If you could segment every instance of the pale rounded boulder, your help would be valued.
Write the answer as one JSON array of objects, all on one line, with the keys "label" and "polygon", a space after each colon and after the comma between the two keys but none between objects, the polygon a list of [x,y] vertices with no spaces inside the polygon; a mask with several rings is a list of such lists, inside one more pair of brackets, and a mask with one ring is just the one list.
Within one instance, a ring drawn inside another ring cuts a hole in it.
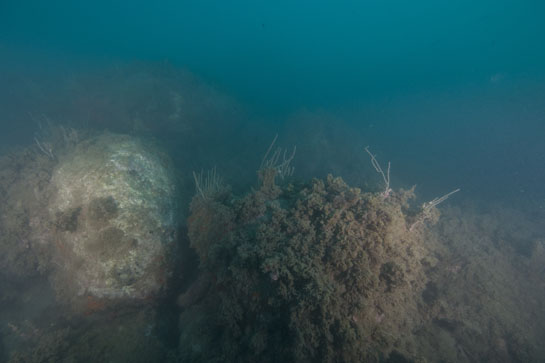
[{"label": "pale rounded boulder", "polygon": [[48,210],[53,238],[54,262],[53,286],[60,295],[68,298],[82,296],[100,299],[146,299],[157,295],[163,290],[170,272],[170,262],[174,249],[178,224],[176,183],[172,166],[168,157],[152,144],[127,135],[105,134],[78,143],[70,154],[62,158],[53,173],[50,184],[52,189]]}]

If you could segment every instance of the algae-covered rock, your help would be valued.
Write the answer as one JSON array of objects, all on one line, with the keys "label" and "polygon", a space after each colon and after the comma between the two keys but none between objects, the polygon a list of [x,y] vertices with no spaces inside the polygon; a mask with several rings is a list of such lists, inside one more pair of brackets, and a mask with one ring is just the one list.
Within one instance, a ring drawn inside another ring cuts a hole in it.
[{"label": "algae-covered rock", "polygon": [[105,134],[83,141],[76,145],[72,152],[62,158],[53,173],[51,180],[52,195],[47,208],[51,225],[56,267],[53,282],[54,288],[64,296],[89,296],[101,299],[142,299],[158,293],[164,286],[169,270],[168,260],[173,248],[177,226],[177,214],[175,182],[169,159],[152,145],[129,136]]},{"label": "algae-covered rock", "polygon": [[[277,187],[277,193],[271,194],[262,188],[241,198],[234,197],[211,200],[196,196],[192,203],[188,227],[191,242],[201,259],[201,267],[210,277],[211,285],[205,298],[182,313],[180,353],[188,361],[226,361],[267,362],[286,361],[309,362],[343,362],[382,361],[394,350],[409,359],[414,357],[411,334],[422,321],[418,310],[426,280],[422,263],[427,252],[420,240],[422,234],[409,231],[410,221],[406,221],[407,200],[413,196],[412,191],[393,192],[386,198],[380,194],[364,193],[345,184],[342,179],[329,176],[326,180],[316,180],[304,185]],[[190,324],[192,311],[201,311],[199,322]]]}]

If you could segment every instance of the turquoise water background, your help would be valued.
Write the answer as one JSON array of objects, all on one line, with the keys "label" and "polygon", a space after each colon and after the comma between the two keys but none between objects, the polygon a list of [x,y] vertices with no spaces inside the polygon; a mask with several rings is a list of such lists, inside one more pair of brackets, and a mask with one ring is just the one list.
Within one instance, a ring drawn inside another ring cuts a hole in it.
[{"label": "turquoise water background", "polygon": [[[469,200],[476,198],[526,200],[540,207],[545,198],[542,189],[545,160],[545,3],[538,1],[382,1],[165,1],[153,3],[142,1],[46,1],[1,2],[0,7],[0,52],[2,65],[5,119],[2,134],[11,141],[28,136],[28,129],[12,116],[9,90],[10,74],[32,70],[34,75],[46,75],[125,62],[165,62],[187,70],[241,104],[247,112],[243,115],[257,128],[281,130],[303,111],[309,113],[303,132],[293,132],[289,142],[301,144],[299,160],[311,157],[316,150],[304,150],[305,136],[313,130],[313,113],[331,130],[337,130],[338,151],[351,144],[353,152],[369,144],[383,161],[392,160],[392,181],[402,185],[418,184],[421,192],[431,196],[460,186]],[[252,134],[241,133],[239,143],[252,138]],[[314,170],[315,175],[329,170]]]}]

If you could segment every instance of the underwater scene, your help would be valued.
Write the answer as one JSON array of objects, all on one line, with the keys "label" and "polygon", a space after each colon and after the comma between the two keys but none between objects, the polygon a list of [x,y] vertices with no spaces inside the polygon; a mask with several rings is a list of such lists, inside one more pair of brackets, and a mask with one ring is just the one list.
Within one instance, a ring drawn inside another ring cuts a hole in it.
[{"label": "underwater scene", "polygon": [[369,362],[373,363],[434,362],[545,362],[545,21],[545,2],[508,0],[456,1],[211,1],[1,1],[0,6],[0,362],[145,362]]}]

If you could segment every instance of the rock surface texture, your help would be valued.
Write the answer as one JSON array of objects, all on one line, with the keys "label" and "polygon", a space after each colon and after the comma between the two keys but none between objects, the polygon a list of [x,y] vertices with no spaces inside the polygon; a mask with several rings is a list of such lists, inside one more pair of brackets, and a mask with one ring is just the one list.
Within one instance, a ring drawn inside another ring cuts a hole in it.
[{"label": "rock surface texture", "polygon": [[51,178],[52,195],[48,207],[49,218],[52,222],[51,230],[53,237],[56,272],[52,285],[62,296],[85,296],[101,299],[143,299],[157,294],[164,286],[169,273],[168,257],[175,243],[177,224],[175,183],[169,159],[151,145],[129,136],[110,134],[106,134],[80,142],[70,154],[61,159]]}]

